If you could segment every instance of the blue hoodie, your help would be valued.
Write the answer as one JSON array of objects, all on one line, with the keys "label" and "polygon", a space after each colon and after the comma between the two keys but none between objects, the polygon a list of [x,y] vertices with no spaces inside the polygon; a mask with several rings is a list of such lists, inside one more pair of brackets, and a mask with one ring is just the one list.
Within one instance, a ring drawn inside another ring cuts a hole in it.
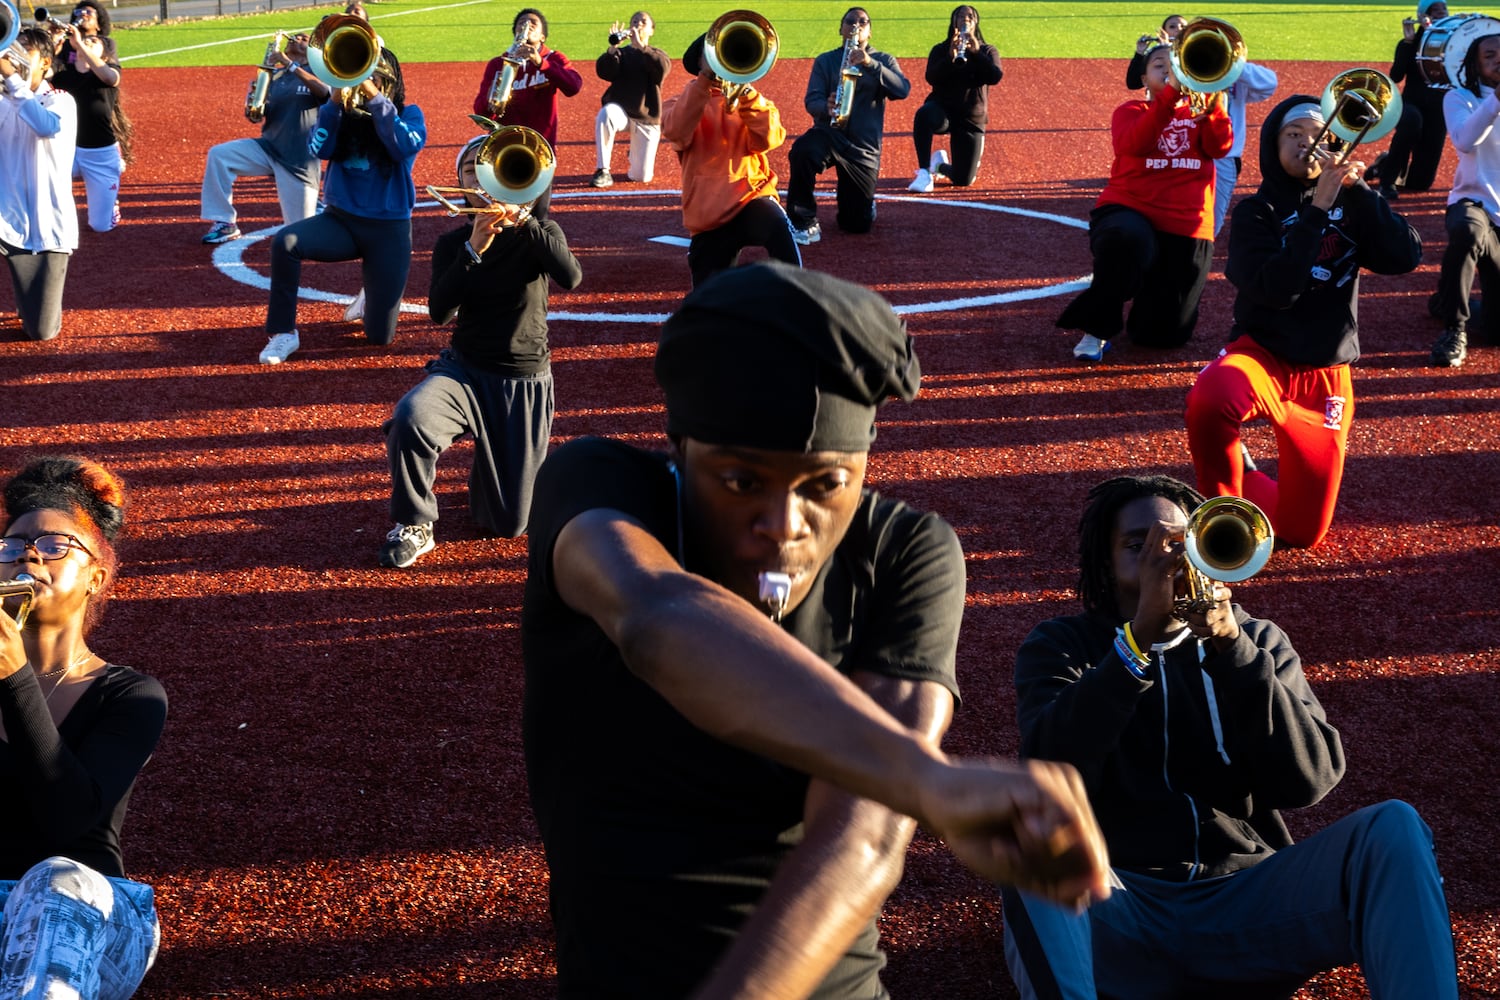
[{"label": "blue hoodie", "polygon": [[335,159],[340,129],[352,120],[337,101],[329,100],[320,106],[316,128],[310,137],[309,148],[313,155],[328,161],[324,184],[324,198],[326,205],[366,219],[410,219],[416,199],[412,173],[415,158],[425,145],[427,134],[423,114],[418,106],[408,104],[398,113],[395,104],[382,94],[365,103],[378,144],[367,144],[363,153],[347,153]]}]

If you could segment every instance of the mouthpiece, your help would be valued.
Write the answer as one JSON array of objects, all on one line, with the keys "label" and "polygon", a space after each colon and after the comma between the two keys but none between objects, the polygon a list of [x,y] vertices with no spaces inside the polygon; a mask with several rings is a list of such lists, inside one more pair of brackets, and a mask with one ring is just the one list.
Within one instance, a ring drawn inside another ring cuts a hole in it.
[{"label": "mouthpiece", "polygon": [[788,574],[776,572],[761,572],[758,577],[759,587],[759,599],[770,606],[773,620],[779,622],[786,609],[790,597],[791,579]]},{"label": "mouthpiece", "polygon": [[36,582],[34,576],[28,573],[18,573],[12,582],[24,584],[33,584]]}]

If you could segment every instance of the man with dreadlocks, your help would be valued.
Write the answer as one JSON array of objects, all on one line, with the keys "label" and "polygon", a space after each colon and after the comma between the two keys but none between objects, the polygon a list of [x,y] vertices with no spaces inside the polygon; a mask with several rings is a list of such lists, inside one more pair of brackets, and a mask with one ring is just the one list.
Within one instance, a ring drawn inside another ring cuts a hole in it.
[{"label": "man with dreadlocks", "polygon": [[313,154],[327,162],[324,185],[325,211],[284,227],[272,238],[270,299],[265,327],[269,340],[259,357],[260,364],[280,364],[301,347],[295,324],[302,262],[360,260],[365,300],[362,319],[365,336],[372,344],[387,345],[393,340],[411,262],[411,215],[416,201],[411,169],[428,136],[421,108],[406,103],[401,66],[394,53],[382,47],[375,73],[356,88],[336,90],[321,106],[309,146]]},{"label": "man with dreadlocks", "polygon": [[1314,804],[1338,782],[1345,768],[1341,741],[1311,689],[1289,638],[1273,622],[1252,618],[1216,583],[1207,612],[1179,611],[1186,519],[1204,497],[1174,478],[1114,478],[1092,489],[1079,527],[1080,595],[1085,613],[1052,619],[1034,629],[1017,654],[1016,681],[1022,757],[1069,762],[1080,771],[1110,850],[1114,894],[1082,914],[1010,889],[1004,892],[1005,955],[1023,998],[1286,996],[1317,971],[1359,962],[1375,997],[1457,998],[1456,971],[1450,926],[1429,830],[1409,805],[1394,800],[1363,808],[1296,845],[1277,810]]}]

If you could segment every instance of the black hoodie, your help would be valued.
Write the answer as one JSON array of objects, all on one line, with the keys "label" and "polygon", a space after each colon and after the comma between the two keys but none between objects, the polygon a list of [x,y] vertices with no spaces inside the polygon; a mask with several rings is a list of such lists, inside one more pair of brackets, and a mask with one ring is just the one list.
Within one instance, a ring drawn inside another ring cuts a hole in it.
[{"label": "black hoodie", "polygon": [[1260,134],[1260,163],[1263,180],[1256,194],[1240,202],[1233,211],[1226,275],[1236,288],[1233,336],[1247,335],[1278,357],[1294,365],[1320,368],[1354,361],[1359,357],[1357,303],[1360,267],[1385,275],[1411,272],[1421,261],[1420,237],[1410,225],[1361,180],[1345,188],[1327,213],[1311,203],[1316,185],[1290,176],[1280,165],[1277,138],[1285,113],[1295,104],[1318,102],[1317,98],[1297,94],[1279,103],[1267,116]]}]

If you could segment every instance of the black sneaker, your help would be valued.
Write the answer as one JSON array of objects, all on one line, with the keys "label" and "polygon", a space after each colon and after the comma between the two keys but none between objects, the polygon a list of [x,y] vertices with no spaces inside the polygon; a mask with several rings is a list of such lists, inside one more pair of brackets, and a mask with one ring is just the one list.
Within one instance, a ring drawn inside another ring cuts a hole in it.
[{"label": "black sneaker", "polygon": [[1399,199],[1399,193],[1395,185],[1381,180],[1378,189],[1379,194],[1388,201],[1394,201]]},{"label": "black sneaker", "polygon": [[1241,440],[1240,445],[1244,473],[1253,473],[1259,470],[1251,455],[1246,444]]},{"label": "black sneaker", "polygon": [[1386,151],[1380,153],[1375,160],[1364,172],[1364,178],[1368,184],[1372,184],[1376,181],[1380,179],[1383,167],[1388,159],[1389,153]]},{"label": "black sneaker", "polygon": [[613,182],[611,173],[606,169],[601,169],[596,170],[591,181],[592,186],[596,188],[606,188],[611,186]]},{"label": "black sneaker", "polygon": [[419,557],[433,549],[435,544],[432,523],[408,525],[396,524],[388,534],[379,554],[379,562],[381,566],[396,568],[405,568],[411,566]]},{"label": "black sneaker", "polygon": [[1466,359],[1467,351],[1467,342],[1465,330],[1450,327],[1444,331],[1433,347],[1431,356],[1433,367],[1460,367]]}]

